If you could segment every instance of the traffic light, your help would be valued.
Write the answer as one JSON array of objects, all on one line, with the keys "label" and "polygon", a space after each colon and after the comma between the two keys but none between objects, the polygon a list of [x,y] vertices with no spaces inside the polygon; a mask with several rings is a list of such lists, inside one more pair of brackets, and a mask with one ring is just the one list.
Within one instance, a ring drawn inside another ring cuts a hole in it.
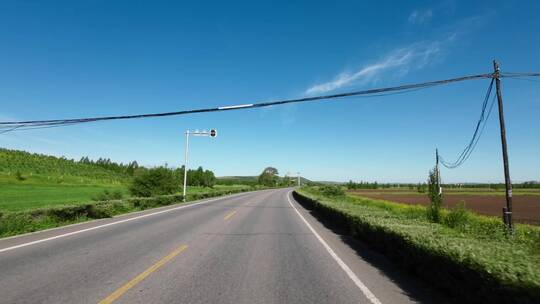
[{"label": "traffic light", "polygon": [[216,137],[217,135],[217,130],[213,129],[211,129],[210,132],[210,137]]}]

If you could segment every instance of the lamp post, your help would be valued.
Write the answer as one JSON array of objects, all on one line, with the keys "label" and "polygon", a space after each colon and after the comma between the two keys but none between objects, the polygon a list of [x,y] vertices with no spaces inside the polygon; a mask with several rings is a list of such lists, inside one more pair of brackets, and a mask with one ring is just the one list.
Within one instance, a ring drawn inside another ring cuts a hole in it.
[{"label": "lamp post", "polygon": [[202,130],[204,131],[194,130],[196,131],[191,131],[187,130],[185,133],[186,137],[185,152],[184,175],[183,186],[183,201],[186,202],[187,179],[188,164],[189,144],[189,137],[190,135],[197,136],[202,136],[215,138],[217,135],[217,130],[213,129],[209,130],[211,131]]}]

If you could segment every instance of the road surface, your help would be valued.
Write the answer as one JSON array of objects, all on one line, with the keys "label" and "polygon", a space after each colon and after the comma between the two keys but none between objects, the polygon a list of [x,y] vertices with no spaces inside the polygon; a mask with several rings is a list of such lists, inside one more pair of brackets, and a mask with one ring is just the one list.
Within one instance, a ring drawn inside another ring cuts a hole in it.
[{"label": "road surface", "polygon": [[383,259],[361,247],[352,246],[349,240],[324,226],[292,198],[289,188],[246,193],[200,201],[192,204],[172,206],[0,240],[0,303],[381,303],[442,302],[441,297],[422,284],[395,269]]}]

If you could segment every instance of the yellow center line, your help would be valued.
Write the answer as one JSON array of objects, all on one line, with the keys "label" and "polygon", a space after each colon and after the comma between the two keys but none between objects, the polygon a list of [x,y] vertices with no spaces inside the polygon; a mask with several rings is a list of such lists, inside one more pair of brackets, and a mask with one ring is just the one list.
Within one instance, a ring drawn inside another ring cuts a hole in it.
[{"label": "yellow center line", "polygon": [[227,214],[224,218],[224,220],[227,220],[234,215],[237,211],[235,211],[237,210],[233,211]]},{"label": "yellow center line", "polygon": [[183,245],[173,251],[150,267],[125,284],[121,287],[99,302],[99,304],[107,304],[112,303],[119,298],[130,289],[136,285],[147,277],[154,272],[163,266],[179,254],[185,250],[189,246]]}]

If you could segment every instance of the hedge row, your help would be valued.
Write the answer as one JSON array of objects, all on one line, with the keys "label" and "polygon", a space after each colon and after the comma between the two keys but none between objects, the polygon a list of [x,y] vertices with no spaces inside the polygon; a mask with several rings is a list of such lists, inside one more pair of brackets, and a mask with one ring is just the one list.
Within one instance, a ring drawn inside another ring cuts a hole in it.
[{"label": "hedge row", "polygon": [[[183,195],[175,194],[173,195],[168,195],[145,198],[130,198],[122,200],[116,200],[96,202],[86,204],[58,206],[57,207],[36,209],[27,211],[0,213],[0,237],[4,237],[46,229],[89,220],[93,219],[108,218],[119,214],[164,206],[183,202]],[[221,191],[213,191],[189,194],[187,196],[187,201],[191,201],[220,196],[243,192],[250,191],[250,188],[241,188]]]},{"label": "hedge row", "polygon": [[[365,243],[371,248],[383,254],[409,272],[421,277],[432,286],[445,291],[460,303],[539,303],[540,295],[539,264],[539,254],[537,245],[523,244],[510,240],[502,241],[476,238],[463,233],[455,233],[450,229],[439,224],[430,223],[424,219],[419,219],[417,214],[420,208],[414,207],[402,216],[396,216],[390,209],[395,208],[392,203],[366,200],[366,206],[362,205],[362,201],[345,197],[339,198],[327,198],[302,189],[293,193],[296,200],[307,208],[313,210],[318,217],[340,227],[349,234]],[[538,237],[538,230],[533,228],[533,243]],[[381,204],[387,205],[388,209],[381,208]]]}]

